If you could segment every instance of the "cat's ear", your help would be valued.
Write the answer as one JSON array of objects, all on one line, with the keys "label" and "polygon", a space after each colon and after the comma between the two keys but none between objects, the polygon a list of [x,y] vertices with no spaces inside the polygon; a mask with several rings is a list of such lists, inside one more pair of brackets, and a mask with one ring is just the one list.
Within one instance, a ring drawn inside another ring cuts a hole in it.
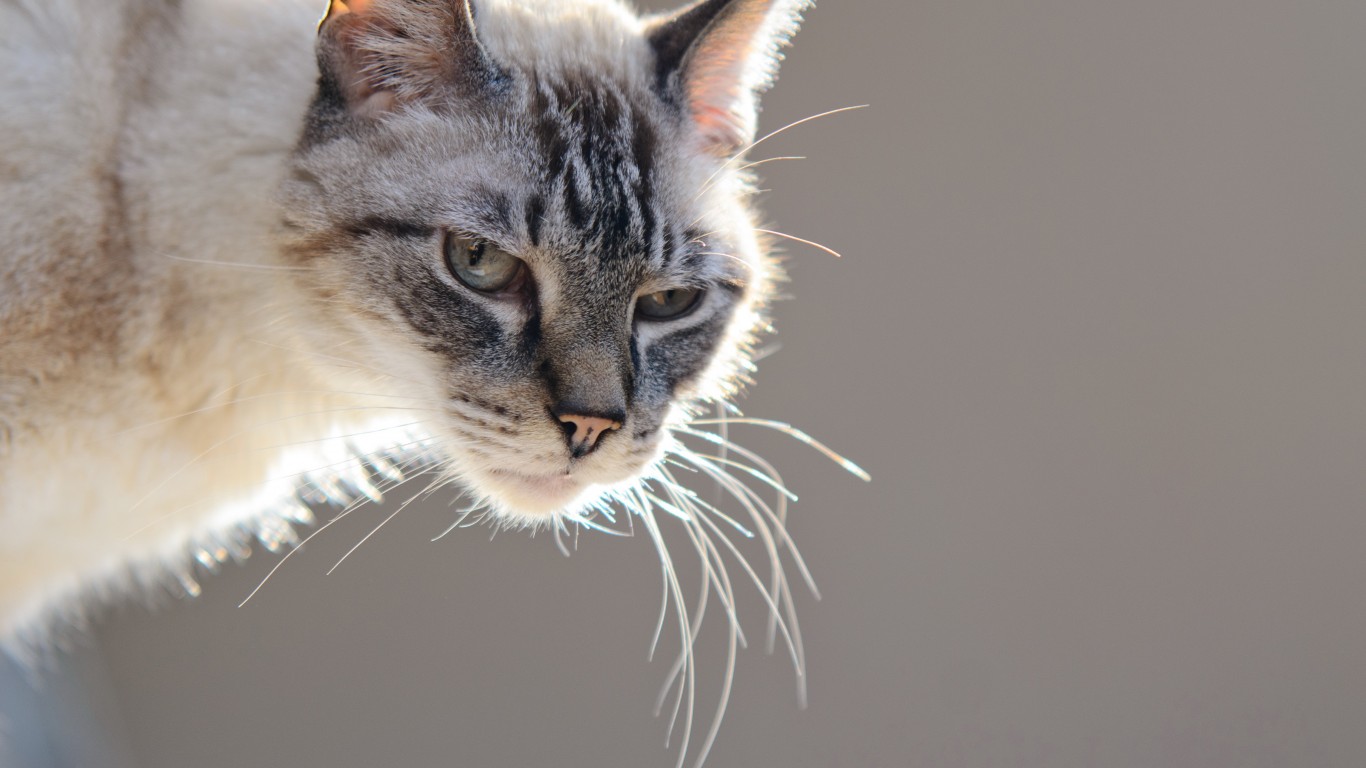
[{"label": "cat's ear", "polygon": [[503,77],[477,37],[472,0],[329,0],[329,9],[319,25],[319,59],[325,81],[330,79],[353,112],[365,115],[381,114],[409,102],[465,96],[487,89]]},{"label": "cat's ear", "polygon": [[649,23],[647,34],[655,53],[660,87],[682,99],[708,151],[729,155],[747,146],[754,138],[757,121],[758,95],[774,82],[782,48],[798,27],[802,12],[810,5],[810,0],[700,0],[687,8]]}]

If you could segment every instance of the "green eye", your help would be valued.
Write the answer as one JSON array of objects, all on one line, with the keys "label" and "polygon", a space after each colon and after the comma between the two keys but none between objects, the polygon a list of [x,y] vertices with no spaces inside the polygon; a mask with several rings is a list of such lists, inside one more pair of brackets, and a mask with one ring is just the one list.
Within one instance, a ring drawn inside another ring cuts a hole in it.
[{"label": "green eye", "polygon": [[673,319],[684,316],[698,304],[703,291],[695,288],[678,288],[647,294],[637,300],[637,315],[644,319],[661,321]]},{"label": "green eye", "polygon": [[463,284],[476,291],[487,293],[494,293],[508,289],[525,271],[525,264],[519,259],[483,241],[459,237],[453,234],[447,234],[444,246],[446,263],[452,274]]}]

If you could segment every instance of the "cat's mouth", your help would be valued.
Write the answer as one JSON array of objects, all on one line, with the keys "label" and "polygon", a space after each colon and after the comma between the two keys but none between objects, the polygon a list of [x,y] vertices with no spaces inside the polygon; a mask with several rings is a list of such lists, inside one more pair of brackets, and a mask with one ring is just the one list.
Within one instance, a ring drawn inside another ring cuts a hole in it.
[{"label": "cat's mouth", "polygon": [[511,512],[537,516],[549,515],[562,510],[569,506],[592,485],[582,477],[567,473],[557,474],[532,474],[504,469],[493,469],[482,473],[484,489],[501,502]]}]

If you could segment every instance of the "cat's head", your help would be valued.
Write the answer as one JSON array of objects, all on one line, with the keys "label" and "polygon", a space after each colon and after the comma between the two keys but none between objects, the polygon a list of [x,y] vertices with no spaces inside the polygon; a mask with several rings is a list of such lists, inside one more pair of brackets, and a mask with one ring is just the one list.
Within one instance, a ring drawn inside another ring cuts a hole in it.
[{"label": "cat's head", "polygon": [[794,28],[806,0],[704,0],[673,15],[640,19],[614,0],[335,0],[319,31],[320,82],[283,194],[291,257],[320,332],[416,403],[465,485],[510,518],[532,521],[591,498],[604,487],[632,480],[660,456],[668,425],[694,403],[728,395],[744,375],[749,347],[776,274],[753,226],[749,184],[737,157],[754,138],[756,95],[771,83],[780,47]]}]

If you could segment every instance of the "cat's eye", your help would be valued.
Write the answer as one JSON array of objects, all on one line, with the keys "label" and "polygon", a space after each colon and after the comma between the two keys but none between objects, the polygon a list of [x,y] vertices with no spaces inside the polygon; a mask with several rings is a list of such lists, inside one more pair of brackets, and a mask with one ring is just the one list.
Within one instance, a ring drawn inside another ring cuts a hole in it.
[{"label": "cat's eye", "polygon": [[684,316],[698,304],[704,291],[696,288],[676,288],[657,292],[641,296],[637,301],[637,316],[643,319],[659,321],[675,319]]},{"label": "cat's eye", "polygon": [[484,241],[462,237],[447,233],[444,245],[445,261],[452,274],[462,283],[473,290],[485,293],[494,293],[509,289],[525,273],[525,263],[516,257]]}]

